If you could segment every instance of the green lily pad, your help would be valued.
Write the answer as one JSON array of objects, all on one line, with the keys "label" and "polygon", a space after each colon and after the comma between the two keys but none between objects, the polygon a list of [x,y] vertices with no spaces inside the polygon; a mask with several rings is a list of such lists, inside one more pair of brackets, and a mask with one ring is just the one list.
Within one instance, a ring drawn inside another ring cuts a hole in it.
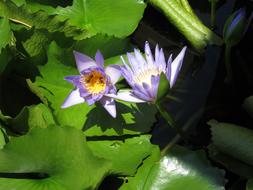
[{"label": "green lily pad", "polygon": [[12,118],[9,116],[4,116],[0,111],[0,118],[7,126],[10,130],[16,133],[22,134],[25,133],[30,130],[37,127],[44,128],[51,124],[55,124],[55,122],[52,114],[49,108],[43,104],[39,104],[37,105],[27,106],[23,108],[19,114],[14,118]]},{"label": "green lily pad", "polygon": [[212,136],[212,143],[216,148],[220,152],[230,156],[243,162],[252,166],[253,166],[253,149],[252,151],[253,143],[253,130],[248,129],[243,127],[228,123],[221,123],[214,120],[212,120],[207,123],[211,126]]},{"label": "green lily pad", "polygon": [[2,149],[5,144],[5,137],[2,127],[1,129],[1,124],[0,126],[0,149]]},{"label": "green lily pad", "polygon": [[[200,151],[194,152],[195,151],[190,151],[182,147],[176,146],[169,151],[166,156],[162,157],[158,162],[157,159],[151,160],[152,159],[145,161],[138,171],[135,177],[129,179],[120,189],[127,190],[154,190],[152,189],[166,190],[170,189],[177,190],[185,189],[194,190],[198,189],[205,190],[224,190],[224,172],[218,169],[211,167],[209,163],[204,155],[204,152]],[[139,178],[144,182],[139,183]]]},{"label": "green lily pad", "polygon": [[100,33],[104,34],[113,35],[117,37],[124,37],[130,35],[134,31],[142,17],[146,4],[141,0],[126,0],[122,1],[108,0],[74,0],[73,5],[64,8],[58,7],[55,12],[62,21],[67,19],[69,23],[74,26],[81,29],[85,29],[94,34]]},{"label": "green lily pad", "polygon": [[142,163],[143,159],[150,155],[152,151],[156,146],[151,144],[150,141],[150,135],[142,135],[138,137],[129,138],[124,140],[110,140],[92,141],[88,141],[87,143],[90,149],[91,149],[95,156],[103,158],[112,162],[112,166],[110,172],[114,174],[125,175],[134,175],[139,165]]},{"label": "green lily pad", "polygon": [[[59,190],[72,190],[95,189],[108,172],[110,167],[110,163],[94,156],[88,147],[83,134],[81,131],[71,127],[65,127],[51,126],[45,129],[37,128],[33,130],[26,135],[21,137],[13,137],[10,142],[6,144],[0,152],[0,171],[1,175],[0,182],[0,189],[9,190],[17,189],[22,190]],[[30,177],[32,173],[34,177]]]},{"label": "green lily pad", "polygon": [[251,180],[248,180],[246,187],[246,190],[253,190],[253,179],[249,179]]},{"label": "green lily pad", "polygon": [[0,34],[1,38],[0,43],[0,52],[1,54],[1,50],[6,47],[6,45],[11,43],[13,35],[10,28],[9,21],[7,18],[0,18]]},{"label": "green lily pad", "polygon": [[155,115],[157,111],[155,105],[143,104],[132,104],[118,101],[116,105],[117,111],[117,118],[113,118],[101,107],[97,107],[93,109],[89,112],[87,116],[88,118],[83,129],[86,136],[100,136],[104,135],[111,136],[119,136],[127,134],[133,135],[136,134],[146,133],[150,131],[152,127],[156,120]]}]

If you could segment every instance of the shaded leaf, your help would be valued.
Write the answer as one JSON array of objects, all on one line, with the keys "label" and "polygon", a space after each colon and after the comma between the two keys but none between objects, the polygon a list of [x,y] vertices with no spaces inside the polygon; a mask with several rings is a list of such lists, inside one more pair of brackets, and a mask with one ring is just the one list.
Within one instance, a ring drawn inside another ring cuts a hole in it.
[{"label": "shaded leaf", "polygon": [[243,107],[249,114],[253,119],[253,96],[251,96],[249,97],[244,100]]},{"label": "shaded leaf", "polygon": [[104,135],[111,136],[117,135],[116,136],[127,134],[132,134],[130,135],[137,134],[146,133],[150,131],[152,126],[156,121],[155,115],[157,111],[155,105],[141,104],[132,104],[118,101],[116,106],[117,110],[117,117],[115,118],[110,117],[106,111],[101,107],[97,107],[93,109],[89,112],[87,116],[88,118],[85,124],[84,129],[84,133],[88,136],[100,136]]},{"label": "shaded leaf", "polygon": [[7,128],[13,131],[13,132],[20,133],[25,133],[30,130],[37,127],[41,128],[45,128],[49,125],[51,124],[55,124],[52,114],[48,107],[43,104],[39,104],[37,105],[27,106],[23,108],[19,114],[14,118],[8,117],[10,116],[4,116],[0,111],[0,119],[9,127]]},{"label": "shaded leaf", "polygon": [[49,41],[48,36],[46,34],[39,30],[35,30],[33,34],[29,39],[24,42],[23,43],[24,48],[28,54],[32,57],[39,55],[43,55],[41,54],[45,53],[46,47]]},{"label": "shaded leaf", "polygon": [[5,144],[5,135],[2,128],[1,129],[1,124],[0,126],[0,149],[2,149]]},{"label": "shaded leaf", "polygon": [[4,18],[0,18],[0,38],[1,36],[0,45],[0,54],[2,50],[2,49],[6,47],[8,43],[9,44],[10,44],[12,40],[13,35],[10,28],[9,21],[8,19]]},{"label": "shaded leaf", "polygon": [[111,173],[115,174],[124,175],[134,175],[138,166],[142,163],[143,159],[150,155],[155,146],[150,143],[150,136],[148,135],[142,135],[142,136],[130,138],[125,139],[124,141],[120,140],[116,140],[88,141],[87,143],[90,149],[91,149],[95,156],[99,157],[104,158],[111,161],[112,163]]},{"label": "shaded leaf", "polygon": [[[90,189],[95,189],[108,171],[110,166],[109,162],[94,156],[87,146],[84,136],[81,131],[75,129],[70,127],[66,127],[50,126],[50,127],[43,129],[36,128],[26,135],[18,138],[12,138],[10,142],[0,151],[0,170],[1,174],[0,183],[0,189],[10,190],[15,189],[23,190],[32,189],[41,190],[39,189],[50,190],[68,190],[73,189],[77,190]],[[29,173],[37,173],[38,176],[44,174],[44,178],[34,179],[26,179],[30,177],[23,177],[23,179],[16,179],[15,174],[23,174],[29,175]],[[5,178],[5,176],[12,176],[12,178]]]},{"label": "shaded leaf", "polygon": [[234,158],[219,151],[215,146],[211,144],[211,145],[208,146],[208,150],[209,156],[213,161],[217,162],[222,165],[228,170],[240,176],[242,176],[246,178],[250,178],[253,177],[253,167],[250,165],[246,163]]},{"label": "shaded leaf", "polygon": [[214,120],[212,120],[207,123],[211,126],[212,136],[212,140],[213,144],[217,149],[219,151],[225,154],[242,161],[252,166],[253,166],[253,149],[252,151],[253,143],[253,131],[249,129],[232,124],[226,123],[221,123]]},{"label": "shaded leaf", "polygon": [[248,180],[246,188],[246,190],[253,190],[253,179],[249,179],[251,180]]}]

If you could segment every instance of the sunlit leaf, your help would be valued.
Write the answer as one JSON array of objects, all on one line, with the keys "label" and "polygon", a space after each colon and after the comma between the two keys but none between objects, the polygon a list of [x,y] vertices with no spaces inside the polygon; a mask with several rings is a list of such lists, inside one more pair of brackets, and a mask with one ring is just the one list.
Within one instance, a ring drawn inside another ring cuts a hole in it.
[{"label": "sunlit leaf", "polygon": [[144,10],[146,6],[142,0],[126,0],[122,1],[108,0],[87,0],[74,0],[73,5],[64,8],[60,7],[56,8],[56,12],[62,20],[69,20],[69,23],[81,29],[85,29],[93,33],[104,33],[109,35],[113,35],[117,37],[124,37],[130,35],[134,31],[137,26],[139,21],[142,17]]},{"label": "sunlit leaf", "polygon": [[114,140],[88,141],[87,143],[90,149],[91,149],[95,156],[105,158],[106,160],[110,160],[112,163],[111,173],[123,175],[134,175],[138,167],[146,157],[150,155],[152,151],[156,146],[152,145],[150,142],[150,136],[148,135],[143,135],[138,137],[128,138],[124,140]]},{"label": "sunlit leaf", "polygon": [[[95,157],[89,149],[86,143],[85,138],[81,131],[70,127],[66,127],[50,126],[50,127],[43,129],[36,128],[26,135],[18,138],[13,137],[9,143],[8,142],[0,152],[0,170],[1,174],[0,183],[0,189],[9,190],[17,189],[22,190],[34,189],[39,190],[68,190],[73,189],[77,190],[90,189],[95,189],[108,172],[110,165],[111,164],[103,159]],[[33,180],[31,177],[32,173],[38,177]],[[17,175],[22,176],[21,179]]]}]

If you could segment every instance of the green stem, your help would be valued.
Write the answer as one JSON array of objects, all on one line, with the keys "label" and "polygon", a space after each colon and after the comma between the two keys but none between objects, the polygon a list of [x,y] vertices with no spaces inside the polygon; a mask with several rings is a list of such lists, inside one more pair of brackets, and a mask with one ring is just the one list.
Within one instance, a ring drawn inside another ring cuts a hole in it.
[{"label": "green stem", "polygon": [[194,12],[191,7],[188,1],[189,0],[181,0],[182,7],[189,13],[193,16],[191,17],[194,17],[195,21],[199,23],[201,26],[202,24],[202,23],[195,13]]},{"label": "green stem", "polygon": [[216,25],[216,0],[211,0],[211,28],[214,29]]},{"label": "green stem", "polygon": [[149,0],[150,4],[154,6],[161,10],[164,14],[178,29],[190,42],[195,48],[201,52],[202,51],[203,51],[207,44],[215,44],[220,45],[222,44],[222,40],[217,36],[208,28],[203,24],[202,24],[198,18],[191,13],[193,12],[190,8],[189,3],[188,5],[186,1],[182,1],[180,4],[177,0]]},{"label": "green stem", "polygon": [[230,84],[232,82],[233,76],[231,64],[231,50],[232,46],[228,44],[226,44],[225,49],[225,63],[227,75],[225,81],[226,83]]},{"label": "green stem", "polygon": [[187,137],[186,136],[186,135],[183,130],[179,127],[177,125],[174,119],[163,107],[159,101],[157,104],[156,102],[156,106],[159,112],[169,125],[174,128],[179,135],[183,138]]}]

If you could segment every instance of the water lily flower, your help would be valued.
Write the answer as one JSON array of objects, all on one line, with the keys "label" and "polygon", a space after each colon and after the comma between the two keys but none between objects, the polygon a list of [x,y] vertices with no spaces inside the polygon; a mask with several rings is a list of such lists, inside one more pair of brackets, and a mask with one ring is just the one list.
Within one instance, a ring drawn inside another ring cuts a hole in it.
[{"label": "water lily flower", "polygon": [[121,90],[116,94],[111,94],[107,95],[107,96],[126,101],[131,102],[139,103],[144,102],[156,102],[157,96],[160,79],[161,74],[165,74],[169,84],[170,89],[175,84],[177,77],[181,68],[186,49],[186,47],[183,48],[176,58],[172,62],[172,56],[171,54],[168,60],[166,65],[164,54],[162,49],[163,48],[159,49],[158,44],[155,49],[155,59],[153,56],[149,45],[147,41],[145,44],[145,59],[138,49],[134,49],[134,55],[130,53],[127,53],[128,63],[121,56],[124,66],[119,67],[123,76],[132,88],[131,90]]},{"label": "water lily flower", "polygon": [[95,60],[81,53],[74,51],[74,54],[78,71],[79,71],[80,75],[74,76],[68,76],[64,79],[73,84],[76,88],[70,92],[69,96],[66,99],[60,108],[66,108],[78,104],[85,102],[89,105],[91,105],[98,101],[100,102],[105,109],[109,112],[112,117],[116,118],[116,110],[115,101],[110,97],[104,96],[107,94],[115,94],[116,90],[115,83],[117,82],[121,75],[120,69],[116,65],[112,65],[108,66],[104,69],[104,59],[99,50],[95,56]]}]

